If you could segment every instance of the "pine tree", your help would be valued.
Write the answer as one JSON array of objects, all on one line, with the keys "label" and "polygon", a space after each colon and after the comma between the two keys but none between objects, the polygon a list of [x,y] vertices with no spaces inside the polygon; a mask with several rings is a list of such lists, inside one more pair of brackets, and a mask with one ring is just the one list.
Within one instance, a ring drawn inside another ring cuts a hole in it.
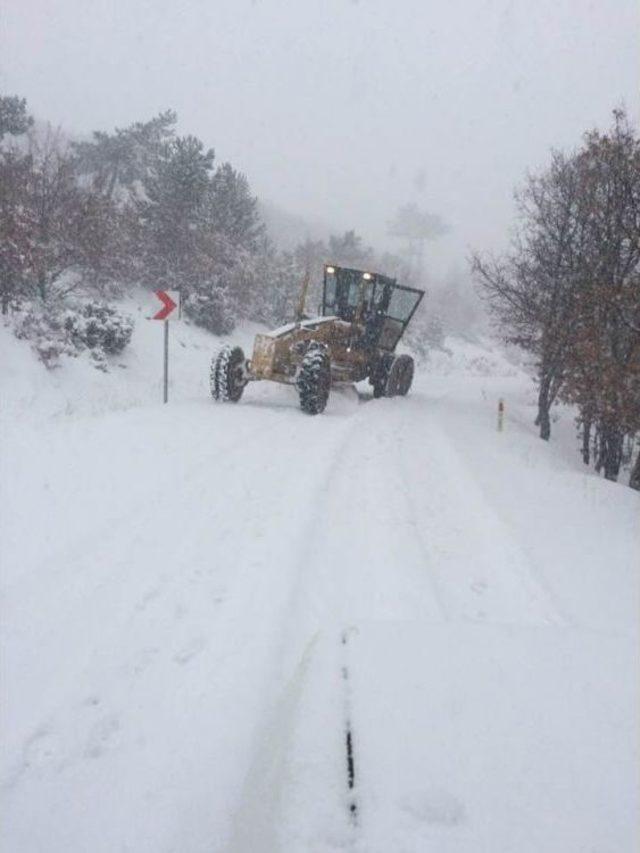
[{"label": "pine tree", "polygon": [[375,265],[373,249],[364,245],[361,237],[353,230],[349,230],[340,235],[331,235],[329,239],[328,252],[330,261],[343,266],[358,268],[363,268]]},{"label": "pine tree", "polygon": [[228,163],[224,163],[216,169],[209,186],[206,198],[206,213],[208,226],[215,232],[224,236],[232,245],[252,252],[257,251],[265,234],[265,229],[259,215],[257,198],[252,195],[246,177],[237,171]]},{"label": "pine tree", "polygon": [[210,187],[210,178],[214,157],[214,150],[205,150],[202,142],[191,135],[174,139],[162,146],[156,159],[142,180],[143,197],[134,202],[140,222],[140,267],[144,280],[156,287],[180,288],[186,297],[207,271],[209,255],[203,232],[211,231],[206,220],[205,200]]},{"label": "pine tree", "polygon": [[33,124],[33,119],[27,112],[26,103],[26,99],[22,99],[16,96],[0,96],[0,142],[6,134],[16,136],[24,134]]},{"label": "pine tree", "polygon": [[120,197],[128,198],[135,190],[136,186],[148,176],[163,148],[174,136],[177,117],[173,111],[168,110],[145,122],[137,122],[125,128],[116,128],[113,133],[94,131],[92,141],[74,141],[71,146],[78,174],[89,177],[96,191],[109,198]]},{"label": "pine tree", "polygon": [[16,152],[6,151],[0,153],[0,297],[3,315],[7,313],[10,300],[26,290],[34,275],[35,254],[34,225],[32,213],[24,203],[24,189],[28,181],[31,168],[31,159]]},{"label": "pine tree", "polygon": [[406,240],[405,256],[409,259],[409,264],[412,274],[420,280],[424,274],[424,251],[426,242],[436,239],[447,233],[450,229],[438,215],[423,211],[414,203],[409,203],[399,208],[394,219],[388,225],[390,235]]},{"label": "pine tree", "polygon": [[[34,257],[33,223],[31,215],[24,202],[24,189],[27,184],[32,164],[31,158],[13,145],[0,148],[0,301],[2,313],[7,314],[10,299],[24,289],[33,274]],[[27,113],[26,100],[13,96],[0,96],[0,142],[7,136],[21,136],[33,125],[33,118]]]}]

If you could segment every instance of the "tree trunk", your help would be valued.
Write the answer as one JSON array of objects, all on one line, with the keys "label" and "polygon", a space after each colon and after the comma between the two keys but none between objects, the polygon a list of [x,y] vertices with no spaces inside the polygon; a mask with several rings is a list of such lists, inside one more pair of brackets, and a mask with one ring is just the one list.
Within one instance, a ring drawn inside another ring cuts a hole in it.
[{"label": "tree trunk", "polygon": [[591,429],[591,421],[589,418],[583,417],[582,426],[582,458],[585,465],[590,465],[590,451]]},{"label": "tree trunk", "polygon": [[40,270],[38,274],[38,291],[41,299],[44,303],[46,301],[47,293],[47,289],[46,274],[44,270]]},{"label": "tree trunk", "polygon": [[640,491],[640,448],[636,457],[635,463],[632,469],[629,481],[629,486],[634,489]]},{"label": "tree trunk", "polygon": [[118,178],[119,168],[119,160],[116,160],[111,175],[107,192],[107,198],[111,199],[113,196]]},{"label": "tree trunk", "polygon": [[2,315],[7,315],[9,307],[10,299],[12,293],[14,289],[14,280],[7,275],[7,276],[2,283],[1,294]]},{"label": "tree trunk", "polygon": [[540,382],[540,386],[538,398],[538,412],[536,420],[536,425],[540,426],[540,437],[545,440],[550,439],[550,409],[551,405],[550,398],[550,377],[543,377]]},{"label": "tree trunk", "polygon": [[603,465],[603,456],[601,450],[602,446],[601,431],[601,423],[596,425],[593,448],[593,452],[595,459],[595,469],[597,473],[601,472]]},{"label": "tree trunk", "polygon": [[607,424],[601,426],[600,433],[600,467],[603,469],[605,478],[612,481],[617,481],[621,465],[624,435],[618,427]]}]

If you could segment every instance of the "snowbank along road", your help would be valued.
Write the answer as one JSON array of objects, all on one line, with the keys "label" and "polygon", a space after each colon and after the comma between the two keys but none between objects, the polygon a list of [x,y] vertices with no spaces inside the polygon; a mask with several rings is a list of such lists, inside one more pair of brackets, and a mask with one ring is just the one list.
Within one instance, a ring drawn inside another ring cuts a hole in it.
[{"label": "snowbank along road", "polygon": [[[90,415],[80,412],[29,418],[19,407],[3,423],[3,681],[5,685],[2,848],[17,853],[147,851],[432,851],[631,852],[637,841],[637,494],[583,473],[560,446],[541,446],[531,429],[523,377],[500,357],[460,343],[445,375],[433,365],[406,400],[375,400],[350,388],[333,394],[325,414],[314,419],[300,414],[291,389],[250,386],[238,405],[214,405],[201,384],[176,395],[170,406],[141,405]],[[200,339],[184,333],[184,372],[206,378],[208,355]],[[509,397],[505,433],[494,429],[497,396]],[[139,354],[121,372],[129,384],[143,370]],[[28,356],[6,340],[15,374]]]}]

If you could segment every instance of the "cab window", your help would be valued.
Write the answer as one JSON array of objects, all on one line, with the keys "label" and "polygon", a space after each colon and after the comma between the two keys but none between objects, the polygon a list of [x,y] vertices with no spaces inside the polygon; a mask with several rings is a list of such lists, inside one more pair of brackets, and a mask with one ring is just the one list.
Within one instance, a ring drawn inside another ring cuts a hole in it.
[{"label": "cab window", "polygon": [[406,322],[419,301],[421,294],[412,291],[394,287],[387,311],[387,315],[402,322]]},{"label": "cab window", "polygon": [[326,277],[325,292],[325,306],[328,308],[334,308],[336,301],[336,279],[334,275]]},{"label": "cab window", "polygon": [[348,295],[348,305],[351,307],[355,307],[359,304],[360,294],[360,283],[356,281],[352,281],[349,286]]}]

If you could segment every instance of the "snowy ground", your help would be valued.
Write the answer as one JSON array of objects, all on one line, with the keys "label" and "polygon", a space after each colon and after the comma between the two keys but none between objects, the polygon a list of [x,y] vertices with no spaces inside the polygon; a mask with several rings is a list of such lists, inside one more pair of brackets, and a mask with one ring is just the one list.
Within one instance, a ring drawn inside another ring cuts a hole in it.
[{"label": "snowy ground", "polygon": [[[207,395],[208,365],[214,339],[182,324],[172,327],[172,402],[160,405],[161,327],[140,315],[131,349],[103,375],[80,359],[48,374],[25,346],[0,329],[3,404],[1,473],[3,810],[0,849],[16,853],[165,853],[304,851],[483,853],[632,853],[638,845],[638,494],[585,472],[568,438],[543,445],[531,425],[531,387],[523,374],[494,349],[449,340],[452,355],[436,354],[406,400],[375,400],[350,388],[334,393],[324,415],[312,419],[299,411],[291,388],[251,385],[239,405],[216,406]],[[495,430],[498,397],[507,400],[505,431]],[[346,732],[350,731],[353,787],[349,787]]]}]

